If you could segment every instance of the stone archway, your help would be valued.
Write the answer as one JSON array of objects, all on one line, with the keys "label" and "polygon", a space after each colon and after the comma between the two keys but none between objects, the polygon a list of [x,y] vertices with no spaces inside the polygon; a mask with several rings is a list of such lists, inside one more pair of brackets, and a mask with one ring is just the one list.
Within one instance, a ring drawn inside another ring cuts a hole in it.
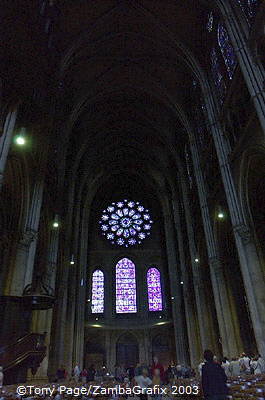
[{"label": "stone archway", "polygon": [[126,368],[130,366],[135,366],[139,361],[139,344],[137,339],[133,334],[129,333],[123,333],[118,339],[116,343],[116,363],[120,365],[124,365]]}]

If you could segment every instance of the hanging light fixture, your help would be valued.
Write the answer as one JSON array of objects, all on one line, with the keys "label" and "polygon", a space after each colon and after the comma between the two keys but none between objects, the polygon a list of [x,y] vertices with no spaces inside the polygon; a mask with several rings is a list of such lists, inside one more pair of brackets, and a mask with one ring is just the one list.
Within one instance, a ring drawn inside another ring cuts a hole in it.
[{"label": "hanging light fixture", "polygon": [[74,256],[72,253],[70,264],[73,265],[75,264],[74,257]]},{"label": "hanging light fixture", "polygon": [[14,137],[14,142],[19,146],[24,146],[26,143],[26,131],[25,127],[22,127],[20,130],[19,134]]},{"label": "hanging light fixture", "polygon": [[56,214],[52,225],[54,229],[55,227],[57,229],[59,226],[59,219],[57,214]]}]

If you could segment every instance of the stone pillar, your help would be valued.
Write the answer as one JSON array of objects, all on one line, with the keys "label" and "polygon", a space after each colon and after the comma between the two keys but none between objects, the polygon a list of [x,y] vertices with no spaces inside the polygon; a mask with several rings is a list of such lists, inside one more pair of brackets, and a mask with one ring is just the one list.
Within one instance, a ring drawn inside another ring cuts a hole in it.
[{"label": "stone pillar", "polygon": [[259,60],[255,59],[255,55],[251,53],[249,43],[247,42],[245,33],[242,28],[242,25],[238,19],[237,15],[228,2],[221,1],[219,0],[220,7],[222,11],[224,20],[228,31],[231,42],[232,43],[243,75],[257,113],[261,125],[263,129],[263,133],[265,134],[265,98],[264,83],[265,75],[263,67]]},{"label": "stone pillar", "polygon": [[262,265],[262,261],[259,256],[251,230],[246,222],[247,220],[244,214],[234,182],[229,161],[227,148],[219,121],[215,119],[215,109],[211,93],[207,92],[205,99],[209,121],[209,125],[214,141],[217,154],[230,215],[242,274],[250,311],[255,336],[259,353],[265,357],[265,303],[264,299],[265,287],[265,280]]},{"label": "stone pillar", "polygon": [[174,193],[174,198],[172,199],[173,211],[177,234],[178,248],[179,252],[180,264],[181,273],[183,281],[184,300],[185,306],[185,311],[189,345],[189,350],[191,362],[191,365],[194,369],[198,365],[201,358],[202,353],[200,332],[198,328],[198,318],[200,318],[199,311],[201,310],[196,311],[193,302],[192,294],[192,290],[190,286],[190,278],[188,274],[185,257],[182,230],[179,213],[179,207],[177,202],[176,193]]},{"label": "stone pillar", "polygon": [[219,256],[218,248],[211,221],[207,200],[205,184],[202,174],[197,147],[195,142],[191,137],[190,142],[190,147],[193,161],[195,177],[196,177],[199,199],[205,235],[209,262],[212,285],[220,333],[223,350],[223,354],[228,357],[237,356],[242,350],[242,343],[240,338],[237,334],[235,328],[240,325],[235,315],[233,317],[232,315],[229,302],[229,295],[226,284],[223,268]]},{"label": "stone pillar", "polygon": [[[83,219],[80,221],[81,225],[81,233],[80,238],[76,233],[76,244],[79,240],[79,250],[80,258],[77,273],[76,297],[75,316],[75,325],[73,343],[73,359],[82,367],[83,363],[84,353],[84,346],[85,312],[86,307],[87,275],[87,261],[88,241],[87,210],[84,210],[83,215]],[[77,219],[77,226],[79,226],[79,222]],[[76,249],[78,248],[76,245]]]},{"label": "stone pillar", "polygon": [[10,288],[8,294],[14,296],[22,296],[24,287],[25,289],[26,283],[31,283],[25,280],[28,279],[30,274],[27,270],[27,265],[30,253],[30,249],[33,244],[37,239],[37,232],[33,230],[29,229],[23,233],[21,238],[17,246],[17,250],[16,255],[14,270],[12,274]]},{"label": "stone pillar", "polygon": [[167,204],[167,209],[164,210],[165,235],[166,241],[166,246],[168,262],[168,266],[170,282],[170,287],[171,295],[174,299],[172,302],[172,315],[174,327],[175,336],[176,352],[177,362],[188,366],[190,362],[186,347],[186,337],[185,333],[186,328],[185,323],[185,313],[182,307],[182,295],[179,272],[177,266],[177,257],[175,245],[175,236],[173,222],[173,217],[169,213],[169,204]]},{"label": "stone pillar", "polygon": [[40,177],[35,184],[31,201],[31,204],[26,224],[26,227],[18,244],[16,258],[11,280],[10,290],[10,294],[16,296],[21,296],[25,287],[33,282],[32,281],[37,241],[41,209],[43,196],[43,181]]},{"label": "stone pillar", "polygon": [[5,122],[2,136],[0,138],[0,190],[1,190],[3,182],[5,168],[8,155],[11,143],[17,116],[17,111],[16,109],[14,110],[9,112],[6,118]]},{"label": "stone pillar", "polygon": [[107,369],[107,370],[112,372],[113,374],[114,372],[114,364],[111,363],[111,353],[110,355],[111,349],[111,345],[110,332],[111,331],[107,330],[105,332],[105,358],[106,356],[105,362]]},{"label": "stone pillar", "polygon": [[186,227],[188,239],[188,245],[189,249],[191,266],[192,266],[193,281],[198,317],[201,341],[201,345],[204,350],[209,348],[213,350],[218,355],[218,345],[217,343],[218,339],[214,333],[214,323],[212,317],[211,312],[205,291],[201,269],[201,266],[194,261],[197,256],[197,252],[195,240],[195,236],[190,206],[186,181],[184,179],[180,179],[185,213]]},{"label": "stone pillar", "polygon": [[[48,378],[49,352],[50,354],[51,329],[52,325],[53,309],[47,310],[39,310],[33,311],[31,331],[35,333],[42,333],[46,332],[45,344],[47,348],[46,352],[46,356],[42,362],[35,376],[33,377],[29,374],[29,379],[40,380],[47,380]],[[57,266],[58,250],[59,230],[52,230],[51,233],[49,246],[48,250],[47,261],[47,265],[45,274],[43,278],[43,283],[54,291],[55,289],[56,274]]]}]

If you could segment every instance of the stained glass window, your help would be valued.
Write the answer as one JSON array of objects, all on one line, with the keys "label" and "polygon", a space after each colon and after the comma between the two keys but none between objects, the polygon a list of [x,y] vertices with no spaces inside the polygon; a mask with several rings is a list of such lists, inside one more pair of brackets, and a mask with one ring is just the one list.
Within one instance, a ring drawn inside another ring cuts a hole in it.
[{"label": "stained glass window", "polygon": [[134,263],[130,260],[126,258],[123,258],[117,263],[116,268],[116,313],[137,313],[136,298],[136,288],[135,267]]},{"label": "stained glass window", "polygon": [[213,29],[214,20],[214,16],[213,12],[211,12],[208,14],[208,18],[206,28],[209,31],[207,32],[211,32]]},{"label": "stained glass window", "polygon": [[153,267],[148,270],[147,275],[148,300],[149,307],[149,311],[161,311],[162,309],[162,295],[161,286],[160,273],[158,269]]},{"label": "stained glass window", "polygon": [[100,270],[96,270],[93,272],[92,279],[92,313],[103,313],[104,311],[104,275],[102,271]]},{"label": "stained glass window", "polygon": [[255,15],[257,7],[259,3],[259,0],[236,0],[239,5],[244,13],[248,21],[252,21],[251,20]]},{"label": "stained glass window", "polygon": [[99,222],[101,229],[103,235],[114,244],[127,247],[139,244],[147,237],[150,235],[151,227],[153,223],[148,209],[146,209],[138,202],[125,200],[113,203],[104,210]]},{"label": "stained glass window", "polygon": [[226,90],[226,86],[222,72],[221,73],[221,68],[218,56],[218,54],[215,48],[213,48],[211,52],[211,70],[215,85],[217,87],[219,94],[220,101],[223,102],[225,96]]},{"label": "stained glass window", "polygon": [[218,39],[218,43],[225,63],[229,78],[232,79],[233,75],[234,72],[236,67],[237,61],[233,46],[232,45],[229,38],[228,33],[224,24],[220,22],[218,25],[218,33],[217,31]]}]

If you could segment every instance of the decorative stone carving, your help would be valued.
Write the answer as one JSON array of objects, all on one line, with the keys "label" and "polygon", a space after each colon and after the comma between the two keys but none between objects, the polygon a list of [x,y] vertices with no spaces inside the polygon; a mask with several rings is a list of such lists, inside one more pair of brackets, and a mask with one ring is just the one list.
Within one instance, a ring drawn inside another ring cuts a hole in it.
[{"label": "decorative stone carving", "polygon": [[235,233],[240,236],[241,239],[244,244],[247,244],[251,242],[253,237],[251,232],[248,226],[244,225],[238,225],[240,226],[236,226],[233,228]]},{"label": "decorative stone carving", "polygon": [[29,247],[32,242],[37,239],[38,233],[37,231],[31,230],[27,230],[22,233],[22,235],[19,244],[20,245],[24,247]]},{"label": "decorative stone carving", "polygon": [[223,273],[223,267],[221,261],[216,257],[213,257],[209,258],[209,263],[211,267],[217,275],[218,274]]}]

